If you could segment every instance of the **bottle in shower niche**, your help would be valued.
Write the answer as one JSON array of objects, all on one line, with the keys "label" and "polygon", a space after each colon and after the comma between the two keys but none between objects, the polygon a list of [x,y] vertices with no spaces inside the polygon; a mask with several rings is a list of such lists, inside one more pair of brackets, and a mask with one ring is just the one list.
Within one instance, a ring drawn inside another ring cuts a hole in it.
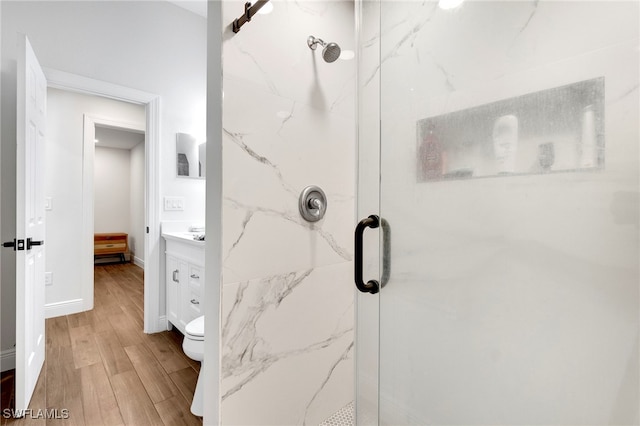
[{"label": "bottle in shower niche", "polygon": [[578,150],[578,164],[579,168],[590,168],[598,166],[598,151],[595,124],[595,113],[593,105],[588,105],[583,109],[581,138]]},{"label": "bottle in shower niche", "polygon": [[496,119],[494,123],[492,136],[493,140],[494,151],[497,169],[497,174],[509,174],[515,172],[517,147],[518,143],[518,118],[514,115],[505,115]]},{"label": "bottle in shower niche", "polygon": [[439,179],[443,176],[444,170],[444,155],[441,144],[434,132],[434,126],[430,123],[427,133],[424,137],[422,142],[420,145],[418,155],[418,168],[421,181]]}]

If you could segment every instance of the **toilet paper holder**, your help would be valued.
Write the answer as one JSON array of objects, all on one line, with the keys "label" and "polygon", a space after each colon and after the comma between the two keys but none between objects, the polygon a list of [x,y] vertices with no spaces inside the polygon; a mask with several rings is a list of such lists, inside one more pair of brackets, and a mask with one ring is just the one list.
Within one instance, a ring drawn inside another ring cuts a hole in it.
[{"label": "toilet paper holder", "polygon": [[325,215],[327,207],[327,203],[326,196],[323,190],[317,186],[311,185],[303,189],[299,198],[299,210],[301,215],[306,221],[313,222],[321,220]]}]

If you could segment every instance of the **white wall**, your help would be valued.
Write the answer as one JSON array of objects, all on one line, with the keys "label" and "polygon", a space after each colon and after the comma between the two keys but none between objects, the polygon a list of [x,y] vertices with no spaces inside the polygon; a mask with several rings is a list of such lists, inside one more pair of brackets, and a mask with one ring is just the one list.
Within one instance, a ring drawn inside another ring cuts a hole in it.
[{"label": "white wall", "polygon": [[94,232],[98,233],[117,232],[129,233],[131,225],[130,215],[131,207],[131,176],[131,152],[127,150],[111,148],[107,148],[96,146],[94,161]]},{"label": "white wall", "polygon": [[132,261],[140,266],[144,267],[144,247],[145,225],[144,195],[145,169],[145,145],[143,141],[130,150],[95,146],[94,178],[94,232],[126,232],[129,236],[129,249],[133,257]]},{"label": "white wall", "polygon": [[[355,60],[324,63],[320,48],[314,52],[306,44],[310,34],[340,44],[343,49],[355,49],[353,1],[320,2],[272,1],[275,10],[269,15],[257,15],[236,34],[224,27],[223,60],[224,109],[223,116],[223,235],[222,254],[223,264],[221,362],[221,425],[319,424],[353,399],[353,309],[352,258],[355,176],[354,100],[355,94]],[[302,219],[298,211],[298,197],[305,186],[319,185],[329,198],[325,218],[313,225]],[[222,25],[232,22],[244,8],[240,1],[224,1]]]},{"label": "white wall", "polygon": [[135,146],[130,152],[130,217],[129,242],[130,250],[134,256],[133,261],[139,266],[144,267],[145,255],[144,249],[145,227],[145,168],[145,145],[144,142]]},{"label": "white wall", "polygon": [[[15,157],[15,84],[16,33],[26,33],[43,66],[156,94],[161,97],[160,198],[165,195],[177,195],[185,197],[185,212],[162,212],[160,220],[175,220],[204,221],[204,181],[175,178],[175,136],[178,131],[202,136],[205,131],[206,22],[204,18],[164,1],[133,2],[104,2],[100,1],[68,2],[46,1],[41,2],[3,1],[2,6],[2,136],[2,239],[13,238],[15,223],[14,213],[15,195],[14,183],[15,165],[10,159]],[[13,310],[15,272],[12,254],[3,250],[2,272],[3,310]],[[81,298],[77,284],[71,284],[55,298],[68,300]],[[0,348],[11,348],[15,339],[14,334],[9,330],[2,337]],[[10,322],[3,321],[3,327],[11,328]],[[157,241],[151,250],[158,251],[159,245]],[[163,312],[164,300],[159,303]],[[64,230],[70,233],[74,228]]]}]

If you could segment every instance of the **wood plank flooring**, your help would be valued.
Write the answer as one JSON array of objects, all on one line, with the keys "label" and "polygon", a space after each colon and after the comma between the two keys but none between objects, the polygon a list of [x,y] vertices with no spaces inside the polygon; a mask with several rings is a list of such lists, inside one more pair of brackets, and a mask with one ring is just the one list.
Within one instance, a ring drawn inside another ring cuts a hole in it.
[{"label": "wood plank flooring", "polygon": [[1,374],[2,408],[0,412],[0,425],[52,425],[56,424],[93,426],[98,425],[202,425],[202,419],[191,414],[190,407],[200,367],[199,363],[188,358],[182,351],[182,336],[176,331],[148,335],[143,333],[143,270],[132,264],[104,264],[95,266],[95,292],[94,310],[46,320],[46,359],[30,407],[35,416],[38,410],[68,410],[68,419],[34,419],[27,417],[20,419],[9,419],[2,417],[3,409],[14,407],[13,370]]}]

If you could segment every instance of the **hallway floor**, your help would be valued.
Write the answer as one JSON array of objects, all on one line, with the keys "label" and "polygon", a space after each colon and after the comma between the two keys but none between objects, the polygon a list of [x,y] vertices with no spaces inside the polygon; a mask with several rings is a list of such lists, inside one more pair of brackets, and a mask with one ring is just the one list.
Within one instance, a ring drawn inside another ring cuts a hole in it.
[{"label": "hallway floor", "polygon": [[[34,418],[40,408],[58,415],[58,419],[32,419],[27,417],[17,420],[0,418],[0,425],[13,424],[117,425],[202,425],[202,419],[191,414],[189,409],[200,365],[182,353],[182,336],[176,331],[151,334],[143,334],[143,270],[132,264],[109,264],[95,266],[95,305],[91,311],[46,320],[46,359],[30,407]],[[6,390],[13,388],[12,371],[2,374],[2,409],[13,406],[13,393]],[[68,410],[68,419],[60,419],[64,414],[63,410]]]}]

